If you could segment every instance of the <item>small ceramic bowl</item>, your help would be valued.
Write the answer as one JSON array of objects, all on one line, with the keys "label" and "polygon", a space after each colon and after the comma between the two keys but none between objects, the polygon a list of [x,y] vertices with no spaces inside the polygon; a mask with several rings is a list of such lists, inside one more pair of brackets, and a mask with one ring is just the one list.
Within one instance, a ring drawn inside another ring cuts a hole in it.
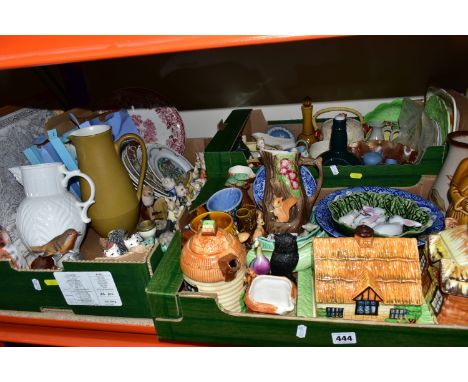
[{"label": "small ceramic bowl", "polygon": [[321,154],[329,150],[330,142],[330,140],[324,140],[313,143],[310,147],[309,152],[312,158],[316,158]]},{"label": "small ceramic bowl", "polygon": [[296,287],[290,280],[285,277],[281,277],[268,275],[262,275],[254,278],[245,296],[245,302],[247,307],[254,312],[283,315],[288,313],[294,310],[297,291]]},{"label": "small ceramic bowl", "polygon": [[195,233],[199,232],[202,221],[207,219],[215,221],[217,227],[221,228],[229,232],[234,235],[237,233],[233,218],[231,215],[225,212],[215,211],[203,213],[195,217],[190,223],[190,230]]},{"label": "small ceramic bowl", "polygon": [[211,196],[208,200],[206,204],[208,211],[221,211],[229,213],[231,216],[235,217],[236,212],[242,200],[242,191],[237,188],[224,188]]},{"label": "small ceramic bowl", "polygon": [[249,179],[253,179],[256,176],[252,169],[249,167],[247,166],[238,165],[231,167],[228,171],[228,175],[231,177],[233,177],[237,174],[245,174],[247,175]]}]

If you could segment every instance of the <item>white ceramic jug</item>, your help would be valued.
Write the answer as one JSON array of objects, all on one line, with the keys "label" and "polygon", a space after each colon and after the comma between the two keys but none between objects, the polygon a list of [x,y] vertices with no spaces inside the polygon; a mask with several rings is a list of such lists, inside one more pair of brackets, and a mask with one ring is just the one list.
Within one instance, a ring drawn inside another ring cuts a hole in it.
[{"label": "white ceramic jug", "polygon": [[[20,204],[17,211],[16,224],[21,239],[29,250],[32,246],[40,246],[45,244],[68,229],[72,228],[78,231],[79,235],[75,243],[74,249],[78,250],[85,234],[86,224],[90,222],[87,213],[89,206],[94,203],[95,191],[95,185],[90,177],[78,170],[72,171],[67,171],[62,163],[48,163],[36,165],[21,166],[22,179],[26,197]],[[81,176],[89,182],[91,190],[91,195],[87,201],[81,202],[66,189],[69,179],[76,176]]]}]

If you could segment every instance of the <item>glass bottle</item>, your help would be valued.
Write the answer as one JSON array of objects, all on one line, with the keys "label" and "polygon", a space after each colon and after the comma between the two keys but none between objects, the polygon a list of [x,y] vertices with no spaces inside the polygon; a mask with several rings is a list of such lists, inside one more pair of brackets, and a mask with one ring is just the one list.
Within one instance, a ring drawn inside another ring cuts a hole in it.
[{"label": "glass bottle", "polygon": [[303,130],[299,135],[297,139],[306,141],[309,145],[309,146],[317,141],[315,135],[315,131],[312,124],[312,102],[310,97],[305,97],[302,104],[301,108],[303,119]]},{"label": "glass bottle", "polygon": [[358,165],[362,164],[360,159],[347,150],[347,141],[346,118],[346,114],[340,113],[334,118],[333,123],[330,141],[330,149],[321,155],[323,159],[323,165],[329,166],[332,165]]}]

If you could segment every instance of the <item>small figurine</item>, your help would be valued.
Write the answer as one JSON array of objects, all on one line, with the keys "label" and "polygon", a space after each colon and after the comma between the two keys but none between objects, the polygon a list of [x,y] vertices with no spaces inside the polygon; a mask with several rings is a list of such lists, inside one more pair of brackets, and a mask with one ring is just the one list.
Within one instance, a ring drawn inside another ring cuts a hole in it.
[{"label": "small figurine", "polygon": [[293,271],[297,265],[299,258],[298,248],[296,238],[295,236],[289,233],[282,233],[280,234],[275,234],[275,245],[270,262],[271,274],[277,276],[285,276],[296,284],[296,281],[293,275]]},{"label": "small figurine", "polygon": [[164,190],[169,193],[170,198],[171,197],[175,197],[176,196],[175,183],[174,179],[173,179],[169,177],[163,177],[161,180],[162,185]]},{"label": "small figurine", "polygon": [[164,197],[160,197],[158,198],[157,198],[153,205],[153,216],[152,220],[165,220],[167,219],[168,211],[168,205],[166,200]]},{"label": "small figurine", "polygon": [[12,243],[10,238],[7,232],[0,225],[0,259],[5,259],[10,260],[13,268],[18,269],[22,269],[27,268],[27,263],[24,257],[19,254],[16,248]]},{"label": "small figurine", "polygon": [[47,243],[41,246],[35,246],[31,247],[31,251],[35,253],[43,252],[43,256],[52,256],[56,254],[63,254],[72,249],[79,234],[75,229],[67,229],[66,231],[59,235],[55,237]]},{"label": "small figurine", "polygon": [[178,217],[179,211],[178,201],[176,196],[172,197],[170,197],[166,199],[168,210],[168,215],[167,219],[176,222]]},{"label": "small figurine", "polygon": [[254,242],[257,241],[258,237],[264,237],[265,235],[265,231],[263,227],[263,226],[265,223],[263,219],[263,213],[259,210],[257,210],[257,226],[252,236],[252,239]]},{"label": "small figurine", "polygon": [[459,225],[468,224],[468,158],[464,158],[459,164],[453,176],[449,189],[449,194],[451,201],[447,213],[447,217],[451,217],[457,220]]},{"label": "small figurine", "polygon": [[245,243],[247,242],[250,237],[250,233],[248,232],[239,232],[237,236],[240,242],[244,244]]},{"label": "small figurine", "polygon": [[292,196],[285,200],[283,197],[274,196],[273,201],[273,209],[272,211],[275,217],[278,222],[284,223],[289,221],[289,212],[292,207],[298,202],[298,198]]},{"label": "small figurine", "polygon": [[270,262],[266,256],[263,253],[261,246],[258,241],[255,241],[254,246],[255,249],[256,247],[256,255],[255,259],[251,262],[250,267],[250,268],[254,270],[256,275],[265,275],[269,273],[270,271]]},{"label": "small figurine", "polygon": [[30,268],[33,269],[54,269],[56,268],[55,263],[52,256],[46,256],[42,255],[37,257],[34,261],[32,261]]},{"label": "small figurine", "polygon": [[142,196],[142,201],[143,205],[147,208],[148,216],[150,220],[154,219],[153,212],[153,204],[155,200],[154,196],[153,191],[150,187],[145,185],[144,187],[143,185]]},{"label": "small figurine", "polygon": [[158,238],[159,243],[161,246],[163,251],[166,251],[169,245],[173,238],[175,233],[170,231],[169,231],[162,233]]},{"label": "small figurine", "polygon": [[127,252],[127,248],[124,242],[124,240],[127,236],[127,231],[123,229],[117,229],[110,231],[108,235],[108,241],[117,245],[119,250],[120,254]]},{"label": "small figurine", "polygon": [[122,253],[120,250],[118,245],[114,243],[110,246],[110,248],[104,250],[104,256],[109,257],[117,257],[123,254]]},{"label": "small figurine", "polygon": [[124,239],[124,243],[128,251],[131,251],[131,249],[141,244],[143,241],[142,237],[137,233],[133,234],[133,235],[126,239]]},{"label": "small figurine", "polygon": [[200,168],[200,173],[199,178],[205,180],[206,180],[207,176],[206,171],[206,166],[205,161],[204,154],[205,153],[201,152],[197,154],[198,160],[199,158]]},{"label": "small figurine", "polygon": [[258,138],[256,141],[256,145],[257,151],[261,151],[265,150],[265,142],[263,138]]},{"label": "small figurine", "polygon": [[309,222],[301,227],[305,230],[298,236],[300,237],[304,237],[308,235],[312,232],[318,229],[320,227],[317,225]]},{"label": "small figurine", "polygon": [[188,200],[187,195],[188,191],[187,190],[182,183],[180,183],[175,187],[176,195],[181,205],[188,205]]},{"label": "small figurine", "polygon": [[156,220],[154,221],[156,230],[155,232],[155,236],[158,237],[163,233],[169,231],[173,231],[175,228],[175,222],[170,220]]}]

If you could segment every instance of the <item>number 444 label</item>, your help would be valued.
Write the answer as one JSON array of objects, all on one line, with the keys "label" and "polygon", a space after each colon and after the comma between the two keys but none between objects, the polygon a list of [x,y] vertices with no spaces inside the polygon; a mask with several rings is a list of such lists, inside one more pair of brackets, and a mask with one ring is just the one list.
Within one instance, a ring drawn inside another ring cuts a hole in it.
[{"label": "number 444 label", "polygon": [[357,342],[356,336],[355,332],[342,332],[338,333],[331,333],[333,344],[337,345],[356,344]]}]

